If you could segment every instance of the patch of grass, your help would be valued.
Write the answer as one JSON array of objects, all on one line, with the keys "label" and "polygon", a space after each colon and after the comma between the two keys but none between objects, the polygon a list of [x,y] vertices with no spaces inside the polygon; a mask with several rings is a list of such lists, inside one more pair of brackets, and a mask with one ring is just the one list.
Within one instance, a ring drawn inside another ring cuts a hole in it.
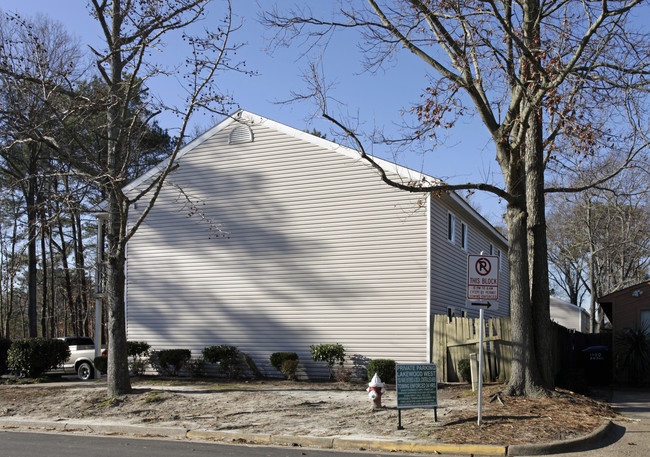
[{"label": "patch of grass", "polygon": [[214,390],[260,390],[264,388],[264,386],[247,385],[231,384],[214,384],[209,386],[206,386],[206,388]]},{"label": "patch of grass", "polygon": [[146,403],[154,403],[161,402],[166,399],[160,395],[153,395],[145,398],[144,401]]},{"label": "patch of grass", "polygon": [[104,407],[111,406],[115,406],[120,403],[117,397],[118,396],[113,396],[98,404],[97,407],[101,408]]},{"label": "patch of grass", "polygon": [[147,393],[147,395],[144,400],[145,403],[154,403],[161,402],[165,400],[164,393],[163,391],[157,390],[152,390]]}]

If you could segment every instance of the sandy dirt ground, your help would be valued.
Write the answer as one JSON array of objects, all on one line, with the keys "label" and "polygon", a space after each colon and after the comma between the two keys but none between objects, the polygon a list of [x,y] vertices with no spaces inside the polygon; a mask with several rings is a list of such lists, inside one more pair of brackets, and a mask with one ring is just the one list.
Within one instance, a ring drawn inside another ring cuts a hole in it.
[{"label": "sandy dirt ground", "polygon": [[616,414],[606,403],[559,389],[551,398],[533,399],[508,397],[500,393],[503,385],[487,385],[484,390],[483,425],[477,426],[477,396],[467,384],[440,385],[438,392],[438,422],[434,421],[434,411],[426,409],[401,410],[403,430],[397,430],[398,416],[394,386],[389,386],[382,398],[382,409],[374,409],[366,391],[366,384],[296,382],[275,380],[231,382],[220,380],[160,380],[156,378],[133,379],[133,394],[108,398],[104,381],[94,381],[85,383],[67,382],[21,385],[0,385],[0,416],[24,419],[83,420],[86,424],[95,422],[184,427],[191,430],[211,430],[266,434],[369,439],[397,439],[449,443],[494,444],[504,445],[537,443],[574,438],[588,433]]}]

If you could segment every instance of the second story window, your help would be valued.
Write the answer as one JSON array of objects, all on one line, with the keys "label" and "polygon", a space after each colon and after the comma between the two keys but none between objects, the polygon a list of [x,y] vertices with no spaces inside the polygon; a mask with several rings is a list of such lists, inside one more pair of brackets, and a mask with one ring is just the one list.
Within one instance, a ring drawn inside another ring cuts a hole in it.
[{"label": "second story window", "polygon": [[453,243],[455,240],[455,217],[452,213],[448,213],[447,235],[448,240]]}]

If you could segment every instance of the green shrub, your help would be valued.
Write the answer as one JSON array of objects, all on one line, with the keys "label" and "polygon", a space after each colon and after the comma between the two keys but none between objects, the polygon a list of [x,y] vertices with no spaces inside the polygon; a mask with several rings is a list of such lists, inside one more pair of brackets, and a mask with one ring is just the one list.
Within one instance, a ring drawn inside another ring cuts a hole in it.
[{"label": "green shrub", "polygon": [[102,374],[106,374],[107,373],[108,361],[108,356],[102,355],[95,357],[94,361],[93,362],[96,370]]},{"label": "green shrub", "polygon": [[188,349],[168,349],[166,350],[161,350],[157,352],[157,360],[159,367],[159,371],[165,374],[170,374],[177,377],[179,373],[185,366],[191,358],[191,351]]},{"label": "green shrub", "polygon": [[290,380],[296,380],[295,373],[299,364],[298,359],[285,359],[280,367],[280,371]]},{"label": "green shrub", "polygon": [[282,366],[285,361],[289,360],[294,361],[298,361],[299,358],[296,352],[276,352],[270,355],[270,361],[271,365],[279,371],[282,372]]},{"label": "green shrub", "polygon": [[235,379],[239,376],[241,369],[240,352],[235,346],[223,345],[213,346],[205,347],[202,352],[205,361],[209,363],[219,363],[220,370],[230,379]]},{"label": "green shrub", "polygon": [[8,371],[7,356],[8,351],[12,344],[11,340],[3,338],[0,338],[0,375],[4,374]]},{"label": "green shrub", "polygon": [[35,338],[13,342],[7,354],[7,363],[13,372],[33,378],[39,377],[46,372],[59,366],[65,362],[70,356],[70,351],[68,345],[62,340],[57,339]]},{"label": "green shrub", "polygon": [[133,357],[145,357],[149,354],[150,346],[148,343],[140,341],[127,341],[127,355]]},{"label": "green shrub", "polygon": [[463,359],[458,362],[458,372],[462,381],[469,382],[471,382],[471,366],[470,359]]},{"label": "green shrub", "polygon": [[327,363],[329,374],[329,379],[332,380],[334,376],[333,369],[335,362],[342,366],[345,360],[345,349],[341,344],[337,343],[333,344],[310,345],[312,360],[317,361],[322,361]]},{"label": "green shrub", "polygon": [[191,377],[196,378],[205,376],[205,361],[203,357],[199,357],[197,358],[193,358],[187,363],[186,367]]},{"label": "green shrub", "polygon": [[395,379],[396,361],[389,359],[374,359],[369,362],[367,370],[368,378],[369,382],[373,377],[376,372],[383,383],[395,384]]},{"label": "green shrub", "polygon": [[132,358],[129,365],[132,373],[136,376],[141,376],[145,373],[146,363],[145,358],[149,356],[150,345],[148,343],[139,341],[127,341],[127,355]]}]

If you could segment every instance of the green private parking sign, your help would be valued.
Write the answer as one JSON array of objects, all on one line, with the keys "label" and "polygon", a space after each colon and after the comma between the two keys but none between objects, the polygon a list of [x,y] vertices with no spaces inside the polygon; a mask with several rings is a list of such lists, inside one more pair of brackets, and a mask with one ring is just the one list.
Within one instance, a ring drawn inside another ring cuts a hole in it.
[{"label": "green private parking sign", "polygon": [[437,375],[436,364],[430,363],[425,364],[396,364],[396,383],[398,415],[398,430],[403,429],[401,422],[401,409],[426,408],[434,408],[434,413],[435,421],[437,421]]},{"label": "green private parking sign", "polygon": [[397,407],[400,409],[419,408],[432,408],[437,407],[437,379],[436,364],[430,363],[426,364],[396,364]]}]

